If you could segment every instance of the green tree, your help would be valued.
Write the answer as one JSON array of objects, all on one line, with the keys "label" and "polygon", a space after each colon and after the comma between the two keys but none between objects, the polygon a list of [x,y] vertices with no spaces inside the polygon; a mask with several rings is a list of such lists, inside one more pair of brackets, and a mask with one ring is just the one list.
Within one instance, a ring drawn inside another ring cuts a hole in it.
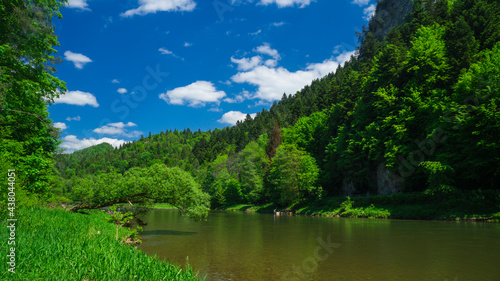
[{"label": "green tree", "polygon": [[478,53],[479,45],[475,38],[473,31],[463,16],[459,16],[457,20],[452,25],[447,28],[445,36],[447,46],[448,56],[450,59],[451,68],[454,72],[454,76],[457,77],[463,69],[468,69],[470,65],[474,60],[474,56]]},{"label": "green tree", "polygon": [[71,210],[76,211],[83,209],[91,209],[109,206],[119,203],[124,203],[149,204],[155,202],[166,202],[176,207],[194,219],[204,219],[210,206],[209,200],[209,196],[203,192],[190,174],[176,167],[169,168],[161,164],[156,164],[148,168],[133,168],[126,172],[123,176],[119,174],[101,174],[101,175],[77,180],[74,185],[72,194],[73,200],[82,203]]},{"label": "green tree", "polygon": [[[54,47],[59,45],[52,21],[53,17],[62,17],[58,10],[66,2],[54,0],[34,1],[13,0],[0,2],[0,71],[0,158],[10,160],[3,166],[17,171],[17,187],[25,189],[29,193],[34,193],[44,195],[49,191],[50,180],[52,173],[52,159],[51,155],[57,148],[59,134],[48,119],[47,104],[65,90],[65,84],[53,75],[55,71],[54,64],[58,62]],[[2,190],[5,190],[2,182]],[[7,174],[3,169],[2,173]]]},{"label": "green tree", "polygon": [[232,178],[226,182],[226,186],[224,191],[225,203],[228,206],[239,204],[244,202],[244,197],[241,189],[241,185],[239,181],[236,179]]},{"label": "green tree", "polygon": [[424,26],[420,27],[417,31],[411,42],[412,46],[408,51],[407,58],[404,64],[405,71],[412,76],[407,86],[408,87],[418,88],[424,91],[432,92],[433,88],[445,86],[448,79],[450,78],[448,73],[449,67],[446,54],[447,54],[445,41],[443,39],[445,32],[445,28],[437,24],[428,27]]},{"label": "green tree", "polygon": [[443,126],[449,134],[447,144],[441,158],[444,162],[455,168],[458,178],[456,182],[463,188],[473,188],[479,186],[486,188],[499,188],[500,176],[500,143],[498,139],[500,131],[500,43],[496,43],[492,50],[485,50],[479,56],[479,61],[471,65],[470,69],[459,78],[454,88],[453,99],[443,117]]},{"label": "green tree", "polygon": [[276,156],[273,159],[269,176],[269,180],[273,186],[274,194],[274,198],[280,206],[286,206],[301,202],[305,199],[313,199],[317,197],[321,189],[314,186],[319,174],[319,170],[313,157],[304,152],[299,150],[293,145],[283,144],[277,150]]},{"label": "green tree", "polygon": [[269,163],[265,150],[265,146],[260,145],[254,141],[248,144],[239,154],[239,167],[240,172],[239,175],[241,183],[241,188],[243,193],[247,198],[248,202],[256,203],[260,202],[264,194],[264,176],[267,171]]}]

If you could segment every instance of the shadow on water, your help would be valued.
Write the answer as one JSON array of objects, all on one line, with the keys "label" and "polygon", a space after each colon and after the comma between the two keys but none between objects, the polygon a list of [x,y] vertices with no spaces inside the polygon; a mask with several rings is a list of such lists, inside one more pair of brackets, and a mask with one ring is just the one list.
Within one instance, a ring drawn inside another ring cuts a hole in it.
[{"label": "shadow on water", "polygon": [[139,234],[144,235],[190,235],[197,234],[197,232],[180,231],[170,230],[152,230],[150,231],[143,231]]}]

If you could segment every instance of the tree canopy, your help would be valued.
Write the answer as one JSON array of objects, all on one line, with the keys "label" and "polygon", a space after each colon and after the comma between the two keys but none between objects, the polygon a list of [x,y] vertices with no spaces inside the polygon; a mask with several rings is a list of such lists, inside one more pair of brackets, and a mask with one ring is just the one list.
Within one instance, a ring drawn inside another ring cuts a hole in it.
[{"label": "tree canopy", "polygon": [[52,121],[48,119],[47,104],[66,90],[65,83],[54,76],[55,70],[54,66],[58,61],[54,47],[59,45],[52,21],[54,17],[62,17],[58,9],[64,5],[66,1],[48,0],[42,1],[38,0],[32,1],[14,0],[12,1],[0,1],[0,68],[0,165],[3,174],[7,172],[3,169],[16,169],[18,186],[31,194],[45,195],[49,190],[52,173],[52,153],[56,152],[59,136],[58,132],[52,125]]},{"label": "tree canopy", "polygon": [[[253,119],[249,117],[233,126],[204,132],[187,129],[161,132],[124,145],[117,149],[82,156],[77,154],[56,155],[56,166],[61,178],[58,184],[61,194],[70,195],[81,183],[81,179],[93,174],[120,174],[124,177],[138,168],[143,169],[159,164],[179,168],[189,173],[209,196],[213,208],[241,203],[258,204],[270,202],[284,206],[315,200],[325,194],[331,196],[350,194],[384,194],[398,191],[435,193],[440,190],[500,189],[499,122],[498,108],[500,98],[499,85],[500,3],[494,0],[443,0],[433,1],[413,1],[413,8],[400,24],[388,27],[381,21],[372,19],[359,35],[360,43],[357,54],[334,72],[314,81],[293,95],[284,94],[281,100],[273,103],[268,110],[261,110]],[[389,2],[385,0],[379,2],[379,10]]]}]

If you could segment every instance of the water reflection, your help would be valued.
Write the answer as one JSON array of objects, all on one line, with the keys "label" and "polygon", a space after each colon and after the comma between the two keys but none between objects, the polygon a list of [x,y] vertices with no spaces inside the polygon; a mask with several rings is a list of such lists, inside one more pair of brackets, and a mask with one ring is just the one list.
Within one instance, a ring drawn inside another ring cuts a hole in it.
[{"label": "water reflection", "polygon": [[197,234],[197,232],[180,231],[172,230],[150,230],[148,231],[143,231],[142,230],[141,235],[145,236],[156,235],[190,235]]},{"label": "water reflection", "polygon": [[[207,280],[434,280],[438,281],[453,280],[456,276],[460,280],[499,280],[500,269],[497,265],[500,248],[500,228],[498,224],[474,224],[450,222],[349,219],[297,216],[282,216],[276,217],[271,214],[223,213],[211,213],[206,222],[194,222],[178,215],[178,211],[154,210],[147,217],[148,225],[144,228],[142,250],[184,265],[187,256],[191,265],[203,274],[207,274]],[[329,248],[322,247],[322,243],[338,245]]]}]

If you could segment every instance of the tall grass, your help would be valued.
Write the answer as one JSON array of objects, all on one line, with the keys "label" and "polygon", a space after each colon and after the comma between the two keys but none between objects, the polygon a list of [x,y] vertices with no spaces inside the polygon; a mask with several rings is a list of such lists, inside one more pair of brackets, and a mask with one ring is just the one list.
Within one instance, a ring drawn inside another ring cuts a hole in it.
[{"label": "tall grass", "polygon": [[119,240],[116,239],[116,229],[114,225],[106,221],[107,214],[99,211],[92,212],[88,215],[72,213],[59,209],[28,208],[17,212],[18,222],[16,232],[16,274],[7,271],[8,267],[6,262],[8,233],[4,223],[0,235],[0,242],[4,245],[0,249],[2,263],[0,275],[0,280],[136,280],[198,280],[197,275],[187,264],[185,270],[179,266],[164,262],[120,242],[129,232],[125,229],[119,229]]}]

